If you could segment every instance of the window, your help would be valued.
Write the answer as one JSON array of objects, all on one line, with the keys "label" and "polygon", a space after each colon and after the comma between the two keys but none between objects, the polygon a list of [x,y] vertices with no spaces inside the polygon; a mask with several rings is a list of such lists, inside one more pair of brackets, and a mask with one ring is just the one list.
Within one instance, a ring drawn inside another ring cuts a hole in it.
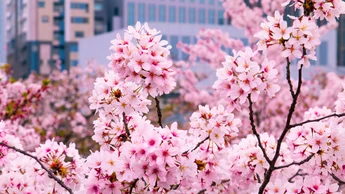
[{"label": "window", "polygon": [[199,9],[199,23],[201,24],[205,24],[205,9]]},{"label": "window", "polygon": [[149,7],[149,22],[154,21],[155,21],[156,15],[156,9],[154,8],[156,8],[154,4],[150,4]]},{"label": "window", "polygon": [[186,21],[186,8],[184,7],[179,7],[179,22],[181,23],[185,23]]},{"label": "window", "polygon": [[145,20],[145,4],[141,3],[140,3],[138,7],[139,11],[138,9],[138,19],[140,22],[144,22]]},{"label": "window", "polygon": [[214,0],[209,0],[209,4],[212,5],[214,5],[215,0],[214,2]]},{"label": "window", "polygon": [[43,8],[45,6],[45,2],[43,1],[38,1],[38,7]]},{"label": "window", "polygon": [[219,10],[218,13],[218,24],[220,25],[224,25],[224,11],[223,10]]},{"label": "window", "polygon": [[165,22],[166,18],[165,17],[165,12],[166,10],[165,5],[159,5],[159,22]]},{"label": "window", "polygon": [[215,24],[215,10],[211,9],[212,10],[208,10],[208,23],[211,24]]},{"label": "window", "polygon": [[88,23],[88,18],[82,17],[72,17],[71,20],[72,23]]},{"label": "window", "polygon": [[[182,39],[182,43],[186,44],[190,44],[190,37],[187,36],[183,36]],[[182,60],[187,60],[188,58],[188,54],[187,54],[183,52],[182,53]]]},{"label": "window", "polygon": [[169,22],[173,23],[176,22],[176,7],[174,6],[170,6],[169,9]]},{"label": "window", "polygon": [[118,7],[115,7],[114,10],[113,15],[115,16],[119,16],[119,14]]},{"label": "window", "polygon": [[135,7],[134,3],[130,2],[128,4],[128,25],[134,25],[135,21],[134,16],[135,18]]},{"label": "window", "polygon": [[49,17],[47,15],[43,15],[42,18],[42,23],[48,23],[49,21]]},{"label": "window", "polygon": [[189,8],[189,23],[194,24],[196,21],[196,9],[194,8]]},{"label": "window", "polygon": [[204,4],[205,2],[205,0],[199,0],[200,4]]},{"label": "window", "polygon": [[73,52],[78,52],[78,44],[76,43],[71,43],[70,46],[70,51]]},{"label": "window", "polygon": [[72,66],[77,66],[78,64],[78,60],[72,60],[71,63]]},{"label": "window", "polygon": [[178,36],[171,36],[170,42],[172,47],[171,50],[171,56],[173,60],[177,60],[179,59],[178,56],[178,51],[179,51],[176,46],[178,42]]},{"label": "window", "polygon": [[319,48],[320,54],[319,56],[320,60],[320,65],[328,65],[328,46],[327,42],[323,41],[322,41]]},{"label": "window", "polygon": [[94,6],[94,10],[97,11],[102,11],[104,7],[103,3],[99,2],[95,2]]},{"label": "window", "polygon": [[82,31],[76,31],[75,33],[75,37],[78,38],[83,38],[84,36],[84,32]]},{"label": "window", "polygon": [[86,10],[84,11],[88,12],[88,4],[86,3],[71,3],[71,8],[73,9],[77,9]]},{"label": "window", "polygon": [[243,41],[244,46],[249,46],[249,43],[247,38],[241,38],[242,43]]}]

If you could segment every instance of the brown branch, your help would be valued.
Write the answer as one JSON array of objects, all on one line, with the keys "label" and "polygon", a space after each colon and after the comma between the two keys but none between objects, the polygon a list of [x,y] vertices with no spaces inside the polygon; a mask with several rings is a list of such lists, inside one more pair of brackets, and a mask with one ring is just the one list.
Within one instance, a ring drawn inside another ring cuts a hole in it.
[{"label": "brown branch", "polygon": [[129,194],[132,194],[133,190],[133,189],[136,185],[136,183],[137,183],[139,179],[138,178],[134,180],[130,186],[130,189]]},{"label": "brown branch", "polygon": [[332,178],[337,181],[338,181],[339,185],[341,185],[345,184],[345,181],[342,180],[334,174],[332,172],[331,174]]},{"label": "brown branch", "polygon": [[296,174],[289,178],[288,181],[288,182],[293,183],[293,181],[292,181],[295,177],[300,176],[305,176],[309,174],[307,173],[299,173],[303,170],[301,169],[299,169],[296,173]]},{"label": "brown branch", "polygon": [[2,142],[0,142],[0,146],[3,146],[13,150],[31,158],[35,160],[41,167],[41,168],[47,172],[49,176],[47,177],[54,179],[59,185],[65,189],[71,194],[73,194],[72,189],[67,186],[64,183],[64,182],[57,177],[48,169],[44,166],[44,165],[37,157],[30,154],[24,151],[19,149],[12,146],[10,146]]},{"label": "brown branch", "polygon": [[[293,97],[293,98],[287,117],[285,127],[277,142],[277,145],[274,157],[273,158],[267,171],[265,175],[264,180],[262,184],[259,189],[259,194],[263,194],[265,189],[265,188],[269,182],[273,172],[275,169],[275,165],[277,161],[280,154],[280,151],[282,143],[284,139],[290,128],[290,124],[292,119],[293,112],[294,113],[297,102],[297,100],[301,90],[302,80],[302,70],[303,66],[302,64],[299,70],[299,76],[297,89]],[[306,52],[306,50],[303,46],[303,54],[307,53]]]},{"label": "brown branch", "polygon": [[293,86],[291,81],[290,70],[290,64],[291,64],[289,59],[287,56],[286,61],[287,61],[286,72],[286,79],[287,79],[290,90],[290,93],[293,98],[295,94],[294,95]]},{"label": "brown branch", "polygon": [[161,125],[159,126],[163,128],[162,121],[162,114],[160,106],[160,103],[158,97],[155,97],[156,106],[157,110],[158,120],[158,124]]},{"label": "brown branch", "polygon": [[253,133],[256,137],[258,141],[258,145],[263,153],[264,157],[268,163],[271,163],[271,161],[268,156],[261,142],[261,140],[260,136],[257,131],[256,128],[254,121],[254,117],[253,106],[252,108],[253,104],[251,99],[251,95],[249,94],[247,98],[248,98],[249,102],[249,107],[250,113],[249,115],[250,119],[250,123],[252,130]]},{"label": "brown branch", "polygon": [[126,121],[126,116],[124,112],[123,111],[122,117],[123,115],[123,121],[125,128],[126,133],[127,135],[127,139],[130,139],[130,133],[127,122]]},{"label": "brown branch", "polygon": [[301,165],[311,160],[311,158],[316,154],[314,153],[313,153],[306,158],[305,159],[298,162],[295,162],[295,161],[289,164],[280,166],[274,167],[274,170],[285,168],[289,167],[293,165]]},{"label": "brown branch", "polygon": [[293,127],[301,126],[308,123],[316,122],[332,117],[344,117],[345,115],[345,113],[340,114],[334,113],[333,114],[322,117],[316,119],[312,119],[304,121],[303,122],[290,125],[290,128],[295,128]]}]

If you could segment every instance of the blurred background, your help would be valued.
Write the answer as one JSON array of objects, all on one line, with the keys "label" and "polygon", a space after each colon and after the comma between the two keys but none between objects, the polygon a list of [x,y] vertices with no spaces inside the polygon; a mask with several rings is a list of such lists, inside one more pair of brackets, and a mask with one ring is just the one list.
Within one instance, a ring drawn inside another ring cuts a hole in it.
[{"label": "blurred background", "polygon": [[[174,60],[187,60],[189,56],[176,48],[177,42],[190,43],[195,43],[197,33],[204,28],[220,29],[229,33],[230,37],[237,38],[243,41],[246,46],[248,42],[243,31],[232,26],[229,18],[225,17],[221,1],[217,0],[0,0],[0,49],[0,63],[8,63],[12,65],[14,78],[25,78],[33,71],[43,75],[49,75],[58,63],[62,69],[69,69],[73,66],[85,66],[90,60],[94,60],[98,64],[106,65],[110,62],[106,58],[109,54],[110,41],[115,38],[117,33],[121,34],[128,25],[135,25],[136,21],[148,22],[151,28],[156,28],[162,31],[163,39],[167,39],[172,46],[171,55]],[[320,68],[327,71],[345,72],[345,17],[340,17],[338,28],[329,32],[323,36],[321,44],[317,49],[318,61],[311,63],[316,68]],[[297,15],[291,7],[287,12],[292,15]]]}]

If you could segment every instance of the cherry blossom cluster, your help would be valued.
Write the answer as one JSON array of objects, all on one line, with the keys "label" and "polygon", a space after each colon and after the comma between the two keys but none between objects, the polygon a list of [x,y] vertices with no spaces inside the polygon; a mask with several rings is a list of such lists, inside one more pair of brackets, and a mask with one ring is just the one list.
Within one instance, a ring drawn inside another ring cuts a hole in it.
[{"label": "cherry blossom cluster", "polygon": [[198,137],[201,140],[208,138],[220,148],[225,148],[225,140],[230,140],[234,138],[238,135],[238,128],[241,124],[241,120],[234,118],[234,114],[229,113],[225,110],[224,106],[220,105],[217,107],[213,107],[211,110],[208,105],[204,106],[199,106],[199,111],[193,113],[190,119],[190,123],[191,127],[189,131],[194,137]]},{"label": "cherry blossom cluster", "polygon": [[[11,153],[6,156],[8,160],[1,167],[2,172],[0,181],[1,185],[0,190],[1,193],[66,193],[65,187],[63,188],[44,170],[41,167],[34,159],[12,151]],[[68,147],[61,143],[58,143],[54,141],[46,141],[45,144],[40,145],[32,155],[36,157],[48,170],[61,180],[62,180],[64,184],[74,190],[79,190],[79,188],[82,183],[81,181],[84,177],[84,160],[79,155],[73,143]],[[20,148],[20,144],[16,144],[15,146]]]},{"label": "cherry blossom cluster", "polygon": [[309,17],[304,16],[298,17],[289,16],[293,19],[293,25],[290,27],[288,27],[287,22],[283,18],[283,14],[282,16],[277,10],[273,16],[267,16],[268,21],[261,23],[262,30],[255,35],[255,36],[261,40],[257,43],[259,50],[267,51],[267,48],[273,45],[279,45],[279,50],[281,50],[281,57],[287,58],[291,60],[294,59],[299,59],[298,62],[299,67],[302,65],[307,68],[311,65],[309,60],[316,60],[315,52],[316,46],[320,44],[320,36],[316,22]]},{"label": "cherry blossom cluster", "polygon": [[217,74],[218,80],[214,83],[213,87],[220,92],[221,96],[228,97],[232,100],[232,103],[233,108],[240,109],[239,105],[244,104],[246,101],[249,94],[250,94],[254,103],[257,99],[261,91],[266,91],[269,96],[272,97],[279,91],[280,87],[276,84],[277,80],[276,76],[278,72],[274,67],[276,62],[265,59],[260,66],[256,61],[253,60],[257,52],[258,51],[252,51],[248,46],[245,51],[239,51],[237,54],[234,50],[234,56],[227,56],[225,62],[223,62],[223,68],[217,69]]},{"label": "cherry blossom cluster", "polygon": [[126,81],[132,81],[141,86],[147,93],[153,97],[160,95],[169,93],[176,85],[174,78],[175,73],[172,67],[172,61],[168,58],[170,53],[169,50],[171,47],[166,40],[161,40],[162,36],[156,29],[150,29],[146,22],[143,26],[138,21],[135,27],[129,26],[124,35],[124,40],[118,33],[117,38],[111,41],[113,45],[109,48],[114,51],[108,58],[111,61],[109,65],[112,69],[120,75],[120,78]]},{"label": "cherry blossom cluster", "polygon": [[296,9],[300,9],[302,12],[310,14],[313,13],[312,16],[315,19],[321,19],[321,20],[325,19],[328,21],[335,21],[335,19],[340,17],[340,13],[341,14],[345,12],[345,3],[341,0],[302,0],[304,1],[298,0],[288,0],[283,3],[283,5],[287,5],[291,3],[291,1],[292,1],[295,6]]},{"label": "cherry blossom cluster", "polygon": [[345,87],[345,84],[343,84],[343,90],[342,92],[338,94],[338,98],[336,102],[335,103],[335,111],[338,113],[344,113],[345,111],[345,89],[344,91]]}]

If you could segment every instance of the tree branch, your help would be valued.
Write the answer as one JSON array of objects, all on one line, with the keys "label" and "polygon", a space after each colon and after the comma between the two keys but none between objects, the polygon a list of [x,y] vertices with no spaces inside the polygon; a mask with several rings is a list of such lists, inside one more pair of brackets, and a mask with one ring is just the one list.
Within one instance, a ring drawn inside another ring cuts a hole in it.
[{"label": "tree branch", "polygon": [[293,86],[291,81],[290,70],[290,64],[291,64],[289,59],[287,56],[286,61],[287,61],[286,72],[286,79],[287,79],[290,90],[290,93],[293,98],[295,94],[294,95]]},{"label": "tree branch", "polygon": [[322,117],[316,119],[312,119],[304,121],[303,122],[290,125],[290,128],[295,128],[293,127],[301,126],[308,123],[316,122],[332,117],[344,117],[345,115],[345,113],[340,114],[334,113],[333,114]]},{"label": "tree branch", "polygon": [[159,126],[163,128],[162,121],[162,115],[161,111],[160,104],[158,97],[155,97],[156,106],[157,110],[158,120],[158,124],[161,125]]},{"label": "tree branch", "polygon": [[133,190],[133,189],[136,185],[136,184],[139,179],[137,177],[132,183],[130,186],[130,189],[129,194],[132,194]]},{"label": "tree branch", "polygon": [[301,173],[303,174],[299,173],[303,170],[301,169],[299,169],[296,173],[296,174],[289,178],[288,181],[288,182],[293,183],[292,181],[295,177],[300,176],[305,176],[309,174],[305,173]]},{"label": "tree branch", "polygon": [[298,162],[295,162],[295,161],[289,164],[275,167],[274,170],[285,168],[289,167],[293,165],[301,165],[309,161],[310,161],[310,159],[316,154],[314,153],[313,153],[306,158],[305,159]]},{"label": "tree branch", "polygon": [[57,177],[48,169],[44,166],[44,165],[37,157],[30,154],[24,151],[19,149],[12,146],[10,146],[2,142],[0,142],[0,146],[3,146],[13,150],[31,158],[35,160],[41,167],[41,168],[47,172],[49,176],[47,177],[54,179],[59,185],[65,189],[71,194],[73,194],[72,189],[67,186],[64,183],[64,182]]},{"label": "tree branch", "polygon": [[331,174],[332,178],[337,181],[338,181],[339,185],[341,185],[345,184],[345,181],[342,180],[334,174],[332,172]]},{"label": "tree branch", "polygon": [[247,98],[248,98],[249,102],[249,106],[250,114],[249,113],[250,121],[250,126],[251,124],[253,134],[255,135],[258,141],[258,144],[260,148],[263,153],[264,157],[268,163],[271,163],[271,161],[268,156],[261,142],[260,136],[257,131],[256,128],[254,121],[254,117],[253,106],[252,108],[253,104],[251,99],[251,95],[249,94]]},{"label": "tree branch", "polygon": [[127,135],[127,139],[130,139],[130,133],[127,122],[126,121],[126,116],[124,112],[123,111],[122,117],[123,115],[123,121],[125,128],[126,133]]},{"label": "tree branch", "polygon": [[[265,189],[265,188],[269,182],[273,172],[275,169],[275,165],[280,154],[280,151],[282,143],[284,139],[290,128],[290,124],[292,117],[293,113],[294,113],[297,102],[297,100],[301,90],[302,80],[302,70],[303,66],[302,64],[299,70],[299,76],[297,89],[293,97],[293,99],[291,105],[289,109],[288,115],[286,121],[285,127],[277,142],[277,146],[276,149],[275,154],[265,175],[264,180],[262,184],[259,189],[259,194],[263,194]],[[303,46],[303,54],[307,53],[306,52],[306,50]]]}]

